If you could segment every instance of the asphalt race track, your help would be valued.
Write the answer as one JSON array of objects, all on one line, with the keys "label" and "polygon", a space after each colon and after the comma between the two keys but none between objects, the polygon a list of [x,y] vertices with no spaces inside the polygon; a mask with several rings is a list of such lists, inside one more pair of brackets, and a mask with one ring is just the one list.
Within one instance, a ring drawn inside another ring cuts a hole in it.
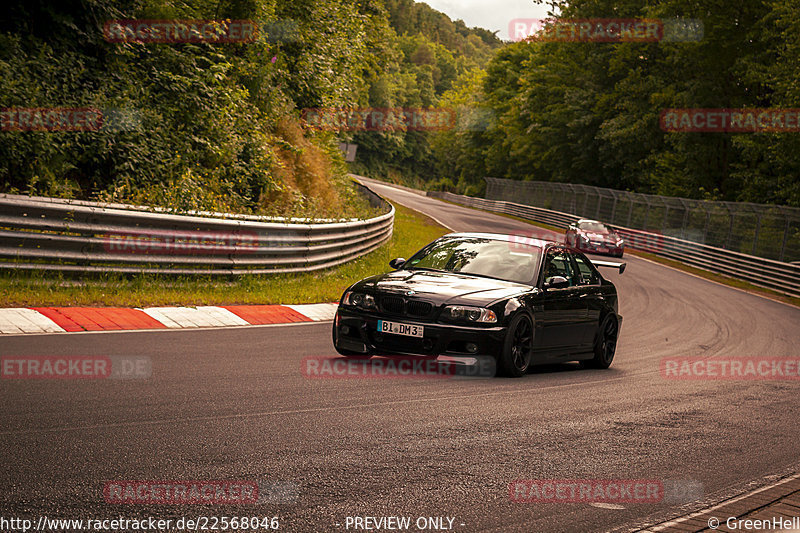
[{"label": "asphalt race track", "polygon": [[[542,368],[520,379],[462,380],[306,379],[300,371],[303,356],[334,356],[329,323],[214,330],[12,336],[0,338],[0,355],[109,355],[150,357],[154,369],[149,380],[5,380],[0,383],[0,454],[0,503],[2,515],[59,518],[279,515],[282,531],[346,531],[347,516],[455,517],[452,531],[595,531],[630,529],[680,513],[681,504],[671,501],[618,505],[515,503],[509,500],[509,483],[518,479],[645,479],[690,481],[703,484],[702,501],[690,502],[683,510],[715,501],[776,475],[800,471],[800,382],[785,380],[673,380],[662,377],[659,364],[664,357],[799,357],[800,309],[726,287],[628,255],[626,272],[603,271],[618,287],[624,319],[615,362],[609,371],[579,370],[576,365]],[[102,497],[106,480],[214,480],[218,479],[290,483],[298,490],[292,501],[232,507],[107,504]],[[541,231],[518,221],[452,205],[376,184],[378,194],[433,216],[456,231],[527,232]]]}]

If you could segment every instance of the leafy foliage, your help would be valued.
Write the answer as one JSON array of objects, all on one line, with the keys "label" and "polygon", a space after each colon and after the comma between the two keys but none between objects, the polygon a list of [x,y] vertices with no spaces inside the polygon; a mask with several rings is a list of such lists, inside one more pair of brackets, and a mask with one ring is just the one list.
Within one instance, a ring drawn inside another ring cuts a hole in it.
[{"label": "leafy foliage", "polygon": [[[364,208],[351,194],[334,136],[303,132],[299,126],[297,107],[355,103],[365,91],[361,60],[366,44],[362,18],[350,2],[342,0],[297,2],[253,1],[173,3],[162,0],[122,1],[107,0],[55,2],[14,2],[0,34],[0,99],[3,107],[93,107],[103,111],[106,119],[124,117],[128,122],[113,124],[107,120],[99,132],[0,131],[0,187],[5,191],[150,203],[181,209],[208,209],[270,214],[346,216]],[[118,19],[249,19],[257,21],[291,20],[294,24],[290,38],[270,39],[268,33],[254,43],[110,43],[103,40],[103,22]]]}]

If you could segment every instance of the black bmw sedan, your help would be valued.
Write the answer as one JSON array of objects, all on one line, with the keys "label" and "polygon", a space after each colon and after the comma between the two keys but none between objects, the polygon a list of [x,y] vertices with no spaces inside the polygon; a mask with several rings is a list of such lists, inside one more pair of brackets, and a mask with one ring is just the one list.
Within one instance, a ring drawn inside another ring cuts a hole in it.
[{"label": "black bmw sedan", "polygon": [[413,355],[433,358],[442,355],[456,357],[493,356],[502,375],[521,377],[531,365],[578,361],[592,368],[608,368],[612,362],[622,319],[619,314],[616,287],[599,273],[596,266],[613,267],[623,271],[626,264],[590,260],[580,252],[553,242],[482,233],[454,233],[443,236],[423,248],[409,259],[399,258],[389,262],[394,271],[364,279],[350,286],[343,294],[333,323],[333,342],[337,352],[346,357],[368,358],[374,355]]}]

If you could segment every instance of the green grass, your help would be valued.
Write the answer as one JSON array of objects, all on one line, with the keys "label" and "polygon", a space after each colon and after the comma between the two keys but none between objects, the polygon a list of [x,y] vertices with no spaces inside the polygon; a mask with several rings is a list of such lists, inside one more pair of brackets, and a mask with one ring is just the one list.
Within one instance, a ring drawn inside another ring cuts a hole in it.
[{"label": "green grass", "polygon": [[408,257],[423,246],[449,231],[429,218],[415,211],[396,205],[394,232],[390,241],[373,252],[344,265],[311,273],[247,276],[236,279],[208,277],[198,278],[169,276],[141,275],[127,277],[118,275],[86,276],[60,276],[56,274],[30,271],[5,271],[0,274],[0,307],[63,306],[106,306],[137,307],[171,305],[189,306],[202,305],[268,304],[314,303],[337,301],[346,287],[361,278],[391,270],[387,262],[396,257]]}]

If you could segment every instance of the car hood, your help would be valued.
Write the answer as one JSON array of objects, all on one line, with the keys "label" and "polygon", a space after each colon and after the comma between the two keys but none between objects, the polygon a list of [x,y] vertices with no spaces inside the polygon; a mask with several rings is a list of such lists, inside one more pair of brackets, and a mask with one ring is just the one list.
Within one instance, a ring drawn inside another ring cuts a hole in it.
[{"label": "car hood", "polygon": [[619,239],[618,235],[612,232],[605,233],[595,232],[581,231],[580,233],[592,241],[609,242],[615,242]]},{"label": "car hood", "polygon": [[[452,301],[480,303],[485,304],[530,290],[528,285],[512,282],[468,275],[443,272],[399,270],[364,279],[353,286],[353,290],[366,291],[372,293],[395,294],[427,300],[439,304]],[[409,296],[408,291],[415,291]]]}]

